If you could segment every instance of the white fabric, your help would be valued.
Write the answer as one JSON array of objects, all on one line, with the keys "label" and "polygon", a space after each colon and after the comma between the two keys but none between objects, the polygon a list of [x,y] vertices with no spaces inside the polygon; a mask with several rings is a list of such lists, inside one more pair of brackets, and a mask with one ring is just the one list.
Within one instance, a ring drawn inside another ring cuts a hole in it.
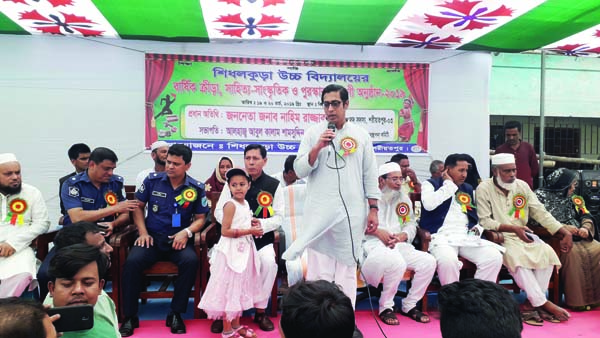
[{"label": "white fabric", "polygon": [[[31,284],[33,277],[30,273],[21,273],[2,280],[0,286],[0,298],[16,297],[20,297],[27,287]],[[33,287],[29,289],[34,289]]]},{"label": "white fabric", "polygon": [[[294,168],[299,177],[307,177],[307,181],[304,222],[309,225],[283,255],[283,259],[290,260],[300,257],[306,248],[311,248],[333,258],[338,262],[352,267],[356,264],[354,259],[361,256],[361,245],[366,227],[367,199],[379,199],[380,193],[378,187],[377,164],[370,136],[366,130],[350,122],[346,122],[342,128],[336,131],[336,135],[332,142],[336,148],[331,146],[321,149],[313,166],[309,165],[309,152],[319,141],[320,136],[327,128],[327,122],[325,121],[307,130],[301,142]],[[340,159],[334,152],[340,149],[341,140],[348,137],[353,138],[357,145],[356,151]],[[348,218],[340,194],[340,190],[348,212]],[[351,244],[350,230],[353,236]],[[309,263],[308,270],[312,269]],[[337,158],[337,171],[335,158]]]},{"label": "white fabric", "polygon": [[537,307],[541,306],[547,301],[546,296],[546,291],[555,266],[551,266],[541,269],[535,269],[535,270],[519,267],[513,273],[511,270],[511,274],[519,287],[526,292],[528,300],[529,300],[532,306]]},{"label": "white fabric", "polygon": [[312,249],[306,249],[307,259],[307,268],[306,281],[325,280],[331,282],[333,282],[340,287],[343,292],[350,298],[353,308],[355,307],[357,282],[356,271],[356,265],[350,266],[333,258],[333,257],[323,254]]},{"label": "white fabric", "polygon": [[[285,206],[283,194],[282,189],[278,188],[276,190],[272,205],[274,212],[273,216],[263,219],[259,219],[262,228],[264,233],[276,230],[280,227],[283,221],[283,217],[285,213]],[[231,193],[228,185],[226,184],[221,192],[220,197],[215,208],[214,215],[216,220],[220,223],[222,223],[223,213],[223,207],[226,201],[231,198]]]},{"label": "white fabric", "polygon": [[[241,273],[246,270],[251,252],[256,250],[253,238],[251,235],[246,235],[235,238],[222,236],[218,243],[215,246],[215,250],[222,252],[227,259],[227,264],[230,269],[237,273]],[[239,203],[232,198],[228,202],[232,202],[235,207],[235,212],[232,220],[231,229],[250,229],[251,225],[252,213],[247,201],[244,200],[244,204]],[[260,271],[258,266],[256,271]],[[258,264],[258,260],[254,261]]]},{"label": "white fabric", "polygon": [[[50,223],[46,206],[40,191],[36,188],[23,182],[20,193],[6,196],[0,193],[0,242],[5,242],[12,246],[15,250],[15,254],[8,257],[0,257],[0,289],[5,279],[20,274],[27,274],[31,280],[35,280],[36,272],[36,260],[32,249],[29,247],[32,241],[39,235],[44,233],[48,230]],[[7,216],[10,211],[9,206],[13,199],[23,199],[27,204],[27,210],[22,214],[23,218],[24,224],[20,225],[13,225],[6,221]],[[37,286],[32,282],[31,287]]]},{"label": "white fabric", "polygon": [[398,163],[394,162],[390,162],[384,164],[379,167],[378,172],[378,176],[380,177],[384,175],[388,174],[392,172],[401,172],[401,168]]},{"label": "white fabric", "polygon": [[151,151],[153,151],[159,148],[164,147],[168,147],[170,146],[167,142],[158,140],[160,141],[155,141],[155,142],[151,144]]},{"label": "white fabric", "polygon": [[152,167],[144,170],[139,173],[138,174],[136,177],[136,191],[141,186],[147,176],[155,171],[154,167]]},{"label": "white fabric", "polygon": [[266,309],[273,286],[275,282],[278,269],[276,262],[273,244],[269,244],[258,251],[257,261],[260,261],[260,269],[258,274],[259,284],[256,286],[260,289],[257,298],[262,300],[254,304],[254,307],[260,309]]},{"label": "white fabric", "polygon": [[12,162],[18,162],[17,158],[16,157],[13,153],[2,153],[4,154],[0,154],[0,164],[2,164]]},{"label": "white fabric", "polygon": [[515,158],[513,154],[506,153],[502,153],[500,154],[496,154],[492,156],[491,157],[491,164],[493,165],[514,164],[515,164]]},{"label": "white fabric", "polygon": [[[306,189],[306,184],[295,184],[286,187],[283,191],[284,192],[285,208],[285,214],[282,228],[285,234],[286,243],[285,244],[286,249],[290,246],[292,242],[296,240],[298,234],[302,232],[305,225],[303,221],[305,195]],[[304,275],[306,264],[306,253],[300,258],[285,261],[287,274],[288,284],[290,286],[304,279]]]},{"label": "white fabric", "polygon": [[299,179],[294,182],[293,183],[288,185],[285,181],[283,177],[283,172],[280,172],[269,176],[277,179],[280,182],[279,185],[281,188],[285,188],[289,186],[297,185],[301,185],[306,184],[306,181],[302,179]]},{"label": "white fabric", "polygon": [[477,269],[474,277],[478,279],[490,281],[495,283],[499,272],[502,266],[502,255],[494,246],[468,247],[461,247],[446,245],[438,245],[430,248],[430,252],[436,259],[438,276],[442,285],[444,285],[455,282],[459,280],[459,272],[462,267],[462,263],[458,260],[458,256],[465,258],[477,266]]}]

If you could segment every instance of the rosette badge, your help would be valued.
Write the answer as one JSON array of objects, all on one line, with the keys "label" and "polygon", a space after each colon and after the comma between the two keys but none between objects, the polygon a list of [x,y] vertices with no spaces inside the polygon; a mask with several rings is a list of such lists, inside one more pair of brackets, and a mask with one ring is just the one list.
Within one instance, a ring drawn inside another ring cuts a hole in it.
[{"label": "rosette badge", "polygon": [[117,204],[118,202],[118,198],[116,194],[114,192],[110,191],[105,194],[105,200],[109,206],[113,206]]},{"label": "rosette badge", "polygon": [[409,213],[410,209],[408,204],[404,202],[400,202],[396,207],[396,213],[399,218],[399,219],[403,224],[410,220]]},{"label": "rosette badge", "polygon": [[190,203],[194,202],[197,198],[197,192],[195,189],[191,188],[186,188],[181,194],[176,197],[175,198],[176,202],[184,208],[188,207]]},{"label": "rosette badge", "polygon": [[28,206],[25,200],[21,199],[15,199],[10,202],[9,207],[9,211],[7,214],[5,221],[13,225],[20,225],[24,224],[24,219],[23,214],[27,211]]},{"label": "rosette badge", "polygon": [[350,137],[346,137],[341,140],[341,149],[337,153],[341,156],[346,156],[355,152],[356,152],[357,148],[357,144],[355,140]]},{"label": "rosette badge", "polygon": [[524,214],[523,210],[525,207],[527,203],[525,196],[521,194],[518,194],[513,197],[513,208],[509,211],[509,216],[513,216],[515,219],[519,219],[524,216],[522,215]]},{"label": "rosette badge", "polygon": [[464,192],[459,191],[456,195],[456,199],[459,204],[460,204],[462,212],[466,213],[474,208],[476,208],[472,203],[472,199],[470,195]]},{"label": "rosette badge", "polygon": [[258,194],[257,199],[259,206],[256,210],[254,216],[258,216],[262,213],[262,218],[266,218],[270,217],[274,215],[274,211],[272,207],[273,200],[273,196],[270,193],[263,191]]},{"label": "rosette badge", "polygon": [[585,214],[589,214],[589,210],[586,207],[584,198],[578,195],[572,195],[571,199],[574,204],[576,208],[576,211]]}]

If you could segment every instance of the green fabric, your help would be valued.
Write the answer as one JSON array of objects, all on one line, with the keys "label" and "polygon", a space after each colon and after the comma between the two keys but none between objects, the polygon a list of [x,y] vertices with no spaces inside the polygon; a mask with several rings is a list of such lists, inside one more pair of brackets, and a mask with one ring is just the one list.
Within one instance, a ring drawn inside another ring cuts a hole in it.
[{"label": "green fabric", "polygon": [[0,34],[14,34],[29,35],[29,33],[21,28],[21,27],[1,12],[0,13]]},{"label": "green fabric", "polygon": [[123,39],[148,39],[180,41],[208,41],[206,29],[203,18],[199,0],[132,0],[115,2],[115,0],[91,0]]},{"label": "green fabric", "polygon": [[374,44],[403,6],[406,0],[383,0],[379,1],[367,0],[346,0],[341,4],[335,1],[305,0],[294,40],[298,41],[321,42],[347,44]]},{"label": "green fabric", "polygon": [[537,7],[497,29],[458,49],[471,50],[485,50],[511,52],[517,52],[537,49],[567,37],[594,26],[600,24],[600,8],[598,0],[548,0]]}]

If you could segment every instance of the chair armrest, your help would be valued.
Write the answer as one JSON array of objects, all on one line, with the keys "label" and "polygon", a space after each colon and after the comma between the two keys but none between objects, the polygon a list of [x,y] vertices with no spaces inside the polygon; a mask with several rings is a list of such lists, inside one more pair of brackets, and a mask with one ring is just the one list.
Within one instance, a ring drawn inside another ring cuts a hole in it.
[{"label": "chair armrest", "polygon": [[274,232],[274,242],[273,240],[274,245],[279,243],[280,241],[280,237],[279,230],[275,229],[277,230],[272,231]]},{"label": "chair armrest", "polygon": [[492,242],[500,245],[504,243],[504,237],[503,233],[498,231],[492,230],[484,230],[483,235],[485,239]]},{"label": "chair armrest", "polygon": [[114,248],[125,247],[129,247],[133,246],[135,240],[138,236],[137,227],[132,224],[127,226],[121,230],[117,233],[113,234],[109,239],[109,244]]},{"label": "chair armrest", "polygon": [[431,240],[431,235],[429,231],[421,228],[417,228],[417,238],[419,239],[420,243],[420,247],[416,249],[418,249],[425,252],[428,252],[429,247]]},{"label": "chair armrest", "polygon": [[49,251],[49,243],[53,241],[58,231],[52,231],[54,232],[45,233],[40,235],[36,237],[32,243],[32,247],[35,247],[36,252],[36,256],[41,262],[45,259]]}]

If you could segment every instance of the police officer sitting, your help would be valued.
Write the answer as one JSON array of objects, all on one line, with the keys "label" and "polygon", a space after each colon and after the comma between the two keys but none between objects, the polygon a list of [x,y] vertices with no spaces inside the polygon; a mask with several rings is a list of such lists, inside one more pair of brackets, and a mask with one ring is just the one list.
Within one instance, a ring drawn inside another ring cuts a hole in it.
[{"label": "police officer sitting", "polygon": [[[171,327],[171,332],[177,334],[186,333],[186,327],[179,313],[186,313],[190,291],[195,281],[198,265],[198,259],[193,247],[193,242],[187,243],[195,232],[200,231],[205,219],[205,214],[209,211],[203,183],[199,182],[186,174],[191,165],[192,151],[186,145],[174,144],[169,148],[166,164],[166,172],[149,174],[137,191],[136,196],[140,207],[133,212],[134,223],[138,226],[139,235],[127,258],[123,273],[123,312],[126,317],[119,331],[123,337],[132,336],[135,327],[139,327],[138,310],[138,300],[141,289],[143,271],[161,259],[167,259],[178,265],[178,277],[174,287],[174,296],[171,302],[171,311],[167,317],[166,325]],[[145,219],[143,210],[148,203],[148,213]]]}]

